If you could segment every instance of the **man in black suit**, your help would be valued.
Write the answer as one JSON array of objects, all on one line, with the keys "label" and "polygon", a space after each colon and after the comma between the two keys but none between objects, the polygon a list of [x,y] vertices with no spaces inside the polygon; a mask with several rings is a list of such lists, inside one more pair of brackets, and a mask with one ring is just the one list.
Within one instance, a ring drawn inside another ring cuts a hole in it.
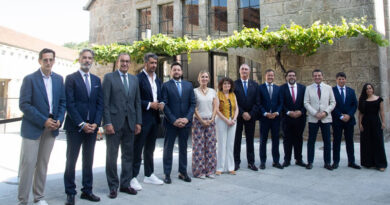
[{"label": "man in black suit", "polygon": [[238,170],[240,168],[240,164],[241,144],[243,127],[245,127],[246,147],[247,154],[248,168],[256,172],[259,169],[255,166],[254,145],[254,136],[256,121],[257,109],[260,102],[260,97],[258,93],[258,84],[254,81],[249,79],[250,71],[250,67],[246,64],[242,64],[239,69],[240,75],[240,79],[235,81],[235,88],[234,92],[236,96],[239,109],[239,113],[237,121],[237,125],[234,144],[234,152],[235,170]]},{"label": "man in black suit", "polygon": [[152,53],[147,53],[144,57],[144,68],[137,76],[139,83],[142,111],[142,126],[141,133],[135,136],[134,149],[133,178],[129,184],[136,190],[142,190],[142,186],[138,183],[137,177],[139,173],[142,159],[142,152],[143,150],[144,168],[144,183],[155,184],[160,185],[164,182],[154,175],[153,155],[155,148],[155,144],[158,132],[157,128],[161,121],[159,111],[162,111],[164,107],[161,96],[161,82],[157,77],[156,72],[158,56]]},{"label": "man in black suit", "polygon": [[336,78],[337,86],[333,87],[333,91],[335,98],[336,102],[336,106],[332,113],[333,123],[332,121],[333,133],[333,163],[332,168],[337,169],[339,165],[340,157],[340,148],[342,136],[342,132],[344,131],[348,160],[348,167],[358,169],[362,168],[355,163],[353,135],[354,137],[354,127],[356,123],[355,117],[355,113],[357,109],[357,100],[355,92],[352,88],[345,86],[346,80],[346,76],[344,72],[340,72],[336,74]]},{"label": "man in black suit", "polygon": [[287,83],[281,86],[280,93],[283,104],[282,109],[282,125],[284,136],[283,142],[284,148],[284,154],[285,152],[283,167],[288,167],[290,164],[293,147],[294,149],[295,164],[299,166],[306,167],[306,165],[302,159],[303,132],[306,124],[306,110],[304,106],[304,102],[305,86],[296,82],[296,72],[292,70],[288,70],[285,76]]}]

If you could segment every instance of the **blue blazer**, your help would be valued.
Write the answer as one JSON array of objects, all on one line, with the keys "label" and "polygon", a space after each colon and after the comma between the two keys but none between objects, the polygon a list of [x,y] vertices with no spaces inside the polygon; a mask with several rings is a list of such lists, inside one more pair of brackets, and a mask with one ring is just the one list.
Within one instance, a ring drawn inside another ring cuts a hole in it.
[{"label": "blue blazer", "polygon": [[261,100],[260,105],[260,119],[263,120],[268,119],[263,115],[267,112],[278,112],[279,116],[274,119],[278,119],[281,114],[282,108],[282,103],[281,98],[279,93],[280,87],[274,84],[273,85],[272,101],[270,98],[267,87],[265,83],[264,83],[259,86],[259,91]]},{"label": "blue blazer", "polygon": [[[160,111],[151,109],[147,110],[147,108],[150,102],[153,102],[153,96],[152,89],[147,76],[142,70],[137,76],[139,83],[140,95],[141,99],[142,115],[142,121],[144,125],[154,119],[155,120],[159,123],[160,123],[160,119],[159,112]],[[157,88],[157,98],[158,102],[162,102],[161,87],[161,81],[156,77],[155,81]]]},{"label": "blue blazer", "polygon": [[[19,107],[24,114],[22,119],[21,130],[21,136],[26,138],[35,140],[39,138],[42,134],[44,130],[44,125],[49,116],[49,104],[47,95],[41,71],[39,69],[35,72],[26,76],[23,80],[20,92]],[[52,77],[52,82],[53,110],[54,120],[59,120],[62,124],[64,120],[65,109],[66,105],[66,101],[63,80],[62,76],[52,72],[51,79]],[[59,131],[58,130],[52,131],[53,136],[58,136]]]},{"label": "blue blazer", "polygon": [[297,93],[295,94],[295,98],[296,100],[294,104],[292,98],[290,91],[289,84],[287,83],[281,86],[280,87],[280,92],[282,104],[282,113],[281,113],[284,119],[289,120],[296,120],[287,115],[288,110],[289,111],[293,111],[300,110],[302,113],[301,117],[297,118],[298,119],[306,119],[306,110],[304,106],[304,96],[306,88],[304,85],[297,83]]},{"label": "blue blazer", "polygon": [[342,98],[338,89],[336,85],[334,88],[333,86],[333,92],[335,97],[336,103],[336,105],[334,109],[331,114],[332,114],[333,122],[332,120],[333,125],[340,125],[344,123],[340,118],[342,114],[347,114],[351,117],[347,124],[351,125],[355,125],[356,123],[355,117],[355,113],[357,109],[357,105],[358,105],[356,96],[355,91],[351,88],[346,86],[346,93],[345,104],[342,100]]},{"label": "blue blazer", "polygon": [[192,84],[188,81],[182,80],[182,96],[179,95],[176,84],[173,79],[163,84],[162,89],[162,99],[165,104],[164,108],[165,118],[166,123],[172,124],[179,118],[187,118],[189,121],[185,127],[189,127],[192,125],[192,121],[195,109],[196,103],[195,97]]},{"label": "blue blazer", "polygon": [[85,85],[84,78],[78,70],[66,77],[65,86],[65,90],[67,102],[66,101],[67,114],[65,122],[64,129],[68,131],[76,131],[80,130],[79,124],[83,122],[87,122],[87,117],[89,112],[89,123],[92,124],[96,123],[99,127],[102,119],[103,111],[103,93],[102,89],[101,80],[96,76],[90,73],[91,87],[91,92],[89,98],[88,95],[87,90]]},{"label": "blue blazer", "polygon": [[245,97],[245,93],[241,79],[239,79],[234,82],[235,86],[234,93],[235,93],[239,109],[239,116],[241,117],[244,112],[248,112],[251,116],[251,119],[256,119],[260,102],[260,97],[258,93],[258,85],[255,81],[251,80],[248,80],[248,85],[247,94]]}]

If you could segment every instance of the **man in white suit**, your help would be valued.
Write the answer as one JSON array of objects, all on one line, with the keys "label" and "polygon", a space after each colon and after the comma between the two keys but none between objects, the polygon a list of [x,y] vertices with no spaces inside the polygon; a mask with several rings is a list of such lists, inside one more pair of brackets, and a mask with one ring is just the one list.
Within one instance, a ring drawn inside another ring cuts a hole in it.
[{"label": "man in white suit", "polygon": [[321,131],[324,144],[324,168],[332,171],[331,160],[331,149],[330,130],[330,126],[332,122],[332,118],[331,113],[335,107],[336,103],[334,95],[332,89],[332,87],[322,82],[323,78],[323,74],[321,70],[315,69],[312,73],[314,83],[307,87],[305,92],[304,101],[304,105],[307,110],[308,115],[307,119],[309,126],[309,137],[308,141],[307,150],[308,163],[306,167],[308,169],[312,169],[313,165],[315,148],[315,143],[319,127]]}]

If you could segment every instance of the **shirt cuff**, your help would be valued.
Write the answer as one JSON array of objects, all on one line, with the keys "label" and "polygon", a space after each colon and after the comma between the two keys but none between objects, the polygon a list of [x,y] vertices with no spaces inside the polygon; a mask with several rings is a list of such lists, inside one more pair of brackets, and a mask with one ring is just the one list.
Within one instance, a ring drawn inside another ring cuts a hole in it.
[{"label": "shirt cuff", "polygon": [[343,114],[340,118],[341,121],[344,117]]},{"label": "shirt cuff", "polygon": [[150,108],[151,102],[149,102],[147,107],[146,110],[149,110]]},{"label": "shirt cuff", "polygon": [[289,115],[290,111],[289,111],[285,114]]},{"label": "shirt cuff", "polygon": [[266,111],[263,115],[265,118],[268,113],[269,112],[267,112]]}]

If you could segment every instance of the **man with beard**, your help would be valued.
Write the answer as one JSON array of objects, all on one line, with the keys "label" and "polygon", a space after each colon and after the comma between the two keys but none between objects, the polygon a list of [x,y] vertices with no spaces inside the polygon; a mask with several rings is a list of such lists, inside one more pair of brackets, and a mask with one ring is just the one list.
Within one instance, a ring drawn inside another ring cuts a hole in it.
[{"label": "man with beard", "polygon": [[303,133],[305,127],[306,119],[306,110],[303,103],[304,99],[304,95],[306,87],[302,84],[296,83],[296,72],[292,70],[288,70],[285,76],[287,83],[281,86],[280,90],[282,102],[282,126],[284,134],[283,144],[284,146],[284,154],[285,152],[283,167],[288,167],[290,164],[293,147],[294,149],[295,164],[302,167],[306,166],[302,159],[302,155]]},{"label": "man with beard", "polygon": [[89,72],[93,62],[94,52],[89,49],[83,49],[79,55],[80,70],[67,76],[65,86],[67,114],[64,127],[66,131],[67,140],[66,165],[64,176],[65,191],[67,195],[66,205],[71,205],[75,204],[76,187],[75,180],[75,167],[81,146],[83,147],[82,156],[82,187],[80,198],[95,202],[100,201],[100,198],[94,195],[92,191],[93,177],[92,169],[93,165],[94,150],[96,141],[97,130],[101,122],[103,111],[103,93],[100,79]]},{"label": "man with beard", "polygon": [[171,65],[171,77],[174,78],[162,85],[162,96],[164,104],[166,134],[164,142],[163,163],[165,177],[164,181],[166,184],[170,184],[171,180],[170,176],[172,168],[173,149],[176,137],[178,136],[179,140],[179,179],[180,179],[186,182],[191,182],[191,178],[187,175],[187,142],[188,136],[191,126],[196,104],[195,96],[192,85],[189,81],[181,80],[182,74],[182,65],[176,62]]}]

